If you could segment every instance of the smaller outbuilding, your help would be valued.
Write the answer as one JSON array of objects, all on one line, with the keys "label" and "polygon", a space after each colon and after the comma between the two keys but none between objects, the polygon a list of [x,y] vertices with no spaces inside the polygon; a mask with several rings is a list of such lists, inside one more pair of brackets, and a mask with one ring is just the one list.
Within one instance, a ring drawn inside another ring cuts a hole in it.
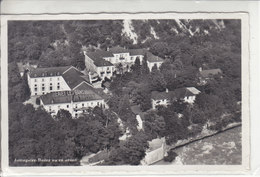
[{"label": "smaller outbuilding", "polygon": [[151,96],[152,108],[155,109],[157,108],[155,107],[160,105],[163,106],[168,106],[172,101],[179,100],[183,100],[183,101],[188,103],[193,104],[196,98],[196,94],[197,96],[200,92],[199,90],[194,87],[183,87],[185,88],[180,88],[176,89],[173,91],[168,91],[168,89],[164,92],[153,91]]},{"label": "smaller outbuilding", "polygon": [[163,138],[159,138],[153,139],[154,140],[147,142],[149,143],[149,147],[146,152],[146,154],[144,158],[141,162],[142,165],[150,165],[154,163],[163,159],[166,152],[166,142],[165,137],[161,137]]},{"label": "smaller outbuilding", "polygon": [[222,70],[218,68],[216,69],[201,70],[203,69],[201,67],[199,70],[199,80],[200,80],[198,84],[200,85],[204,85],[206,84],[208,80],[212,79],[214,76],[218,75],[222,75]]}]

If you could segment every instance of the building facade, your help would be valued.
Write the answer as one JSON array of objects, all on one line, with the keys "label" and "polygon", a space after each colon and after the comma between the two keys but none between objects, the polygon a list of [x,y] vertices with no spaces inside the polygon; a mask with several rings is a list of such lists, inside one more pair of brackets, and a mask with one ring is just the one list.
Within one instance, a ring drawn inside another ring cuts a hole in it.
[{"label": "building facade", "polygon": [[28,77],[28,84],[31,92],[31,96],[36,95],[43,95],[47,93],[61,91],[69,91],[70,89],[68,85],[62,76],[62,75],[65,71],[69,69],[69,67],[57,67],[53,68],[36,68],[36,69],[29,72]]},{"label": "building facade", "polygon": [[57,115],[58,111],[62,109],[69,111],[71,113],[72,117],[76,118],[87,111],[88,108],[93,108],[97,106],[104,108],[106,107],[104,100],[104,99],[92,90],[75,90],[71,91],[64,91],[48,93],[40,97],[40,103],[45,109],[48,112],[53,116]]},{"label": "building facade", "polygon": [[91,73],[84,74],[74,67],[72,66],[67,66],[65,67],[60,67],[40,68],[36,68],[33,70],[29,71],[28,76],[28,84],[31,92],[31,96],[37,96],[42,95],[53,92],[64,91],[68,91],[72,90],[77,86],[83,82],[86,82],[93,86],[94,85],[96,84],[96,87],[101,87],[101,80],[98,84],[97,76],[95,75],[91,75]]},{"label": "building facade", "polygon": [[150,72],[151,71],[153,66],[157,65],[158,70],[163,62],[163,59],[159,57],[154,55],[148,51],[144,49],[126,49],[119,47],[114,47],[110,49],[107,49],[107,51],[98,50],[94,52],[88,52],[84,51],[86,69],[97,73],[103,81],[106,77],[111,80],[114,71],[118,70],[116,69],[120,63],[123,68],[128,68],[124,70],[129,72],[130,67],[134,64],[137,58],[140,60],[141,65],[146,54],[147,58],[147,64],[149,68]]},{"label": "building facade", "polygon": [[153,91],[151,97],[152,109],[156,109],[157,106],[168,106],[172,101],[181,100],[187,103],[192,104],[193,104],[196,98],[196,94],[197,96],[200,92],[199,90],[194,87],[186,87],[184,88],[180,88],[176,89],[173,91],[168,91],[167,88],[165,92],[163,92]]}]

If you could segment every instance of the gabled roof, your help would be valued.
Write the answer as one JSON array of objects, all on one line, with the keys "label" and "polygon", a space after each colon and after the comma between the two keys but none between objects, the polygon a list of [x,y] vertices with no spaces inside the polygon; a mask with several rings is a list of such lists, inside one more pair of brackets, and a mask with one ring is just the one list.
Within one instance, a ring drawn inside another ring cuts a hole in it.
[{"label": "gabled roof", "polygon": [[94,52],[86,52],[86,55],[93,60],[95,65],[98,66],[113,66],[113,64],[111,62],[107,61],[104,59],[103,58],[109,57],[113,57],[113,54],[111,52],[107,51],[98,50]]},{"label": "gabled roof", "polygon": [[96,59],[98,60],[94,60],[94,64],[98,67],[109,66],[114,66],[112,63],[103,59]]},{"label": "gabled roof", "polygon": [[130,54],[131,56],[138,55],[143,55],[144,57],[145,53],[149,52],[145,49],[129,49]]},{"label": "gabled roof", "polygon": [[195,94],[188,89],[186,88],[177,88],[179,89],[175,89],[174,92],[175,96],[177,99],[181,99],[187,97],[197,95]]},{"label": "gabled roof", "polygon": [[42,101],[44,105],[54,104],[69,103],[70,103],[72,99],[72,95],[71,91],[62,91],[58,92],[54,92],[48,93],[44,95],[40,96],[40,98]]},{"label": "gabled roof", "polygon": [[186,87],[188,88],[183,87],[185,88],[180,88],[176,89],[173,91],[163,92],[153,91],[151,97],[151,98],[155,100],[168,99],[182,99],[186,97],[193,96],[194,96],[200,93],[200,91],[194,87]]},{"label": "gabled roof", "polygon": [[94,57],[92,58],[101,58],[102,59],[104,57],[114,57],[112,53],[113,52],[101,50],[97,50],[94,52],[86,52],[86,53],[90,58]]},{"label": "gabled roof", "polygon": [[89,82],[89,80],[87,80],[84,76],[84,74],[80,72],[80,71],[73,67],[70,68],[65,72],[62,75],[65,81],[70,88],[73,89],[82,82],[84,81],[88,81]]},{"label": "gabled roof", "polygon": [[215,75],[223,73],[222,72],[222,70],[218,68],[219,69],[214,69],[204,70],[200,71],[201,76],[204,77],[209,77],[211,75]]},{"label": "gabled roof", "polygon": [[151,52],[147,52],[147,61],[150,62],[163,62],[164,61],[161,57],[153,55]]},{"label": "gabled roof", "polygon": [[82,82],[77,86],[73,88],[75,89],[73,90],[90,90],[94,89],[91,85],[84,81]]},{"label": "gabled roof", "polygon": [[73,102],[91,101],[96,100],[100,100],[104,99],[92,90],[75,90],[74,92],[75,94],[73,96]]},{"label": "gabled roof", "polygon": [[114,47],[113,47],[108,50],[114,54],[123,53],[129,53],[129,50],[123,48],[118,46]]},{"label": "gabled roof", "polygon": [[152,91],[151,96],[152,99],[157,100],[166,99],[170,99],[175,98],[175,95],[173,91],[164,92]]},{"label": "gabled roof", "polygon": [[57,67],[41,68],[36,68],[30,71],[30,76],[31,78],[42,77],[58,76],[61,76],[63,72],[64,72],[71,67],[73,66],[65,66],[63,67]]},{"label": "gabled roof", "polygon": [[104,99],[92,90],[76,90],[74,91],[63,91],[47,93],[47,94],[40,96],[40,98],[42,101],[44,105],[58,104],[76,102],[80,102],[97,100],[101,100]]},{"label": "gabled roof", "polygon": [[113,57],[113,54],[124,53],[128,53],[131,55],[129,56],[138,55],[143,55],[143,57],[146,53],[147,57],[147,61],[150,62],[163,62],[164,60],[160,57],[156,56],[147,50],[145,49],[125,49],[121,47],[117,46],[110,49],[109,50],[109,51],[98,50],[94,52],[86,52],[86,55],[93,60],[95,65],[98,66],[113,66],[113,64],[108,61],[104,60],[104,58],[109,57]]},{"label": "gabled roof", "polygon": [[188,90],[195,95],[199,94],[201,92],[199,90],[194,87],[187,87],[186,89]]}]

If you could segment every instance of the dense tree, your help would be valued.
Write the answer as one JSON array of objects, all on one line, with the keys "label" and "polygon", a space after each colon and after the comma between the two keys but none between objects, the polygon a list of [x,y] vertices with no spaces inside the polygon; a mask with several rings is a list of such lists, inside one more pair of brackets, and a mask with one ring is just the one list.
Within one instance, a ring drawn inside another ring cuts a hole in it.
[{"label": "dense tree", "polygon": [[177,142],[177,140],[184,139],[188,137],[188,131],[189,133],[187,126],[182,122],[182,118],[179,117],[177,113],[173,112],[175,111],[170,108],[172,107],[165,107],[159,106],[158,113],[158,115],[163,117],[165,122],[165,129],[166,135],[165,133],[166,141],[169,144]]},{"label": "dense tree", "polygon": [[23,102],[29,98],[30,96],[30,91],[27,80],[27,71],[24,72],[24,76],[22,77],[21,77],[16,63],[14,62],[13,62],[8,65],[8,86],[9,90],[8,95],[9,103],[16,102]]},{"label": "dense tree", "polygon": [[149,111],[145,114],[144,115],[144,130],[147,135],[152,139],[159,137],[157,136],[161,137],[164,136],[165,132],[165,122],[163,117],[157,115],[155,111]]},{"label": "dense tree", "polygon": [[136,75],[134,76],[140,76],[141,72],[141,66],[140,59],[138,58],[136,58],[134,65],[131,66],[131,68],[132,72]]},{"label": "dense tree", "polygon": [[[60,110],[55,120],[41,107],[35,110],[33,106],[29,104],[25,105],[21,103],[13,103],[9,105],[14,108],[9,111],[9,136],[10,134],[9,143],[9,156],[10,164],[15,166],[20,165],[24,166],[29,165],[35,166],[36,165],[79,165],[79,160],[88,152],[96,152],[103,149],[108,149],[119,143],[118,139],[121,134],[117,120],[117,119],[108,109],[105,114],[100,110],[95,109],[95,111],[89,110],[90,114],[83,116],[78,119],[73,119],[68,111],[64,110]],[[76,159],[76,162],[68,162],[62,161],[58,163],[56,162],[45,162],[39,161],[32,163],[18,163],[13,160],[18,159],[39,159],[37,158],[46,159]],[[103,123],[101,120],[110,120]]]},{"label": "dense tree", "polygon": [[164,91],[166,87],[166,83],[164,79],[163,74],[157,69],[153,67],[152,70],[152,72],[150,74],[150,82],[151,90],[156,91]]},{"label": "dense tree", "polygon": [[149,74],[150,72],[149,67],[148,69],[147,58],[147,54],[145,53],[142,61],[141,70],[141,74],[145,76]]},{"label": "dense tree", "polygon": [[148,147],[148,137],[142,132],[138,132],[136,135],[132,136],[128,139],[127,140],[120,143],[120,146],[119,146],[111,151],[109,158],[105,161],[104,165],[124,165],[128,164],[133,165],[139,165],[141,160],[145,157],[145,152]]}]

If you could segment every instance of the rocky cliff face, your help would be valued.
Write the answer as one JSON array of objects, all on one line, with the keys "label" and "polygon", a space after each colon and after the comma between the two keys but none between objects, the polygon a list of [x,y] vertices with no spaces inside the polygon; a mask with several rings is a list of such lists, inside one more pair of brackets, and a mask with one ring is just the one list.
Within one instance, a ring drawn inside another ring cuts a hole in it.
[{"label": "rocky cliff face", "polygon": [[148,40],[154,40],[166,37],[167,36],[173,36],[182,35],[180,36],[186,35],[190,37],[198,35],[210,35],[211,31],[219,31],[225,28],[225,24],[223,20],[214,20],[216,19],[208,20],[199,20],[179,19],[173,20],[122,20],[122,35],[124,35],[133,41],[133,44],[144,43]]}]

